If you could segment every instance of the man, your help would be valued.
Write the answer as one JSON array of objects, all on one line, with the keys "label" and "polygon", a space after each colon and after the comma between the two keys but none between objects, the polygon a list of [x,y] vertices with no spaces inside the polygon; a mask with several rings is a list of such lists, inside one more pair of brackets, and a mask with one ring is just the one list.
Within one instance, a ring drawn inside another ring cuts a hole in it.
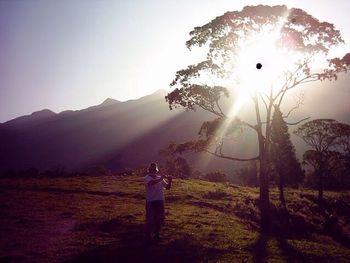
[{"label": "man", "polygon": [[163,226],[165,218],[164,207],[164,197],[163,188],[167,189],[171,188],[172,181],[172,177],[168,176],[160,175],[156,175],[159,171],[156,163],[151,163],[148,169],[148,174],[144,178],[146,197],[146,231],[147,237],[150,241],[153,233],[154,240],[159,242],[160,238],[159,234],[162,224]]}]

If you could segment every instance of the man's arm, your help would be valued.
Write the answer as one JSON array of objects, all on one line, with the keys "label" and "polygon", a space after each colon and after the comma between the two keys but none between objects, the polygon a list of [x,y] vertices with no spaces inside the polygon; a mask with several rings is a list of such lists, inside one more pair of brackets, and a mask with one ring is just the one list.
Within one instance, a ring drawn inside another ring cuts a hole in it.
[{"label": "man's arm", "polygon": [[165,189],[166,188],[168,191],[171,187],[172,183],[172,178],[173,177],[169,176],[165,178],[169,181],[165,181],[166,183]]},{"label": "man's arm", "polygon": [[150,186],[154,185],[160,182],[164,179],[164,175],[160,175],[162,176],[158,179],[155,179],[148,182],[147,185]]}]

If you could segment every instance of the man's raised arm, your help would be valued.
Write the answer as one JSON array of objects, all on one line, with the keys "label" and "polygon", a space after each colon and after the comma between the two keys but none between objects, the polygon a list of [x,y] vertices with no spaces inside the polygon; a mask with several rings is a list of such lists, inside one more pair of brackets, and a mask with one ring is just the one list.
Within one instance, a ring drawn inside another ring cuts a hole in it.
[{"label": "man's raised arm", "polygon": [[172,182],[172,177],[170,176],[168,176],[166,177],[167,181],[163,180],[167,183],[166,184],[165,188],[168,190],[171,188]]},{"label": "man's raised arm", "polygon": [[160,175],[162,176],[158,179],[155,179],[148,182],[147,185],[150,186],[154,185],[160,182],[164,179],[164,175]]}]

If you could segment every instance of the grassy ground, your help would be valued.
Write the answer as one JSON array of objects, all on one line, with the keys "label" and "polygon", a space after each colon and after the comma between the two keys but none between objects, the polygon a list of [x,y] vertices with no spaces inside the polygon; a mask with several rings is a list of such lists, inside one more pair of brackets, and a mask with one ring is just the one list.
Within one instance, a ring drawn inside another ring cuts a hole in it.
[{"label": "grassy ground", "polygon": [[158,244],[149,244],[144,241],[144,192],[142,176],[118,177],[99,177],[49,178],[30,178],[0,179],[0,262],[7,262],[350,262],[349,230],[350,214],[350,192],[326,192],[326,202],[320,206],[315,198],[316,193],[308,190],[287,190],[288,212],[278,208],[277,191],[272,189],[271,233],[267,235],[260,234],[258,226],[259,219],[257,205],[258,189],[242,187],[228,184],[214,183],[197,180],[174,180],[172,190],[166,192],[166,212],[167,222],[162,232],[162,241]]}]

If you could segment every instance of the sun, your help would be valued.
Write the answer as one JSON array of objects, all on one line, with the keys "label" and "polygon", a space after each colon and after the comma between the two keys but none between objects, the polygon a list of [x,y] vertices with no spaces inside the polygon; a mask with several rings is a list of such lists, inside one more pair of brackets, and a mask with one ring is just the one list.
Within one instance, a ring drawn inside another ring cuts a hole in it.
[{"label": "sun", "polygon": [[[277,32],[273,32],[268,34],[257,34],[253,36],[247,41],[241,44],[238,54],[236,67],[240,85],[242,89],[245,89],[250,92],[254,91],[261,92],[267,92],[270,90],[272,83],[276,85],[278,81],[284,73],[287,68],[291,66],[291,56],[284,50],[278,48],[276,44],[278,36]],[[257,68],[257,64],[261,64],[261,69]]]},{"label": "sun", "polygon": [[258,93],[267,95],[281,88],[285,80],[286,72],[294,67],[299,55],[290,50],[281,48],[277,45],[280,35],[280,27],[274,30],[268,30],[253,34],[239,43],[237,51],[237,56],[234,60],[235,68],[234,77],[237,83],[238,97],[231,111],[231,115],[236,114],[239,109],[250,100],[251,96]]}]

